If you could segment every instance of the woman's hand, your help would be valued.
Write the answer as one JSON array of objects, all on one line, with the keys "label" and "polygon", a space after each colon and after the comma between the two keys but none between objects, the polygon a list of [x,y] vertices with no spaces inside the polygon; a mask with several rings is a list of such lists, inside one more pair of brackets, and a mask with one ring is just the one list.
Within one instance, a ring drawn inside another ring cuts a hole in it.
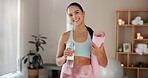
[{"label": "woman's hand", "polygon": [[92,42],[91,47],[91,54],[92,52],[95,56],[99,57],[98,56],[101,54],[99,53],[103,51],[103,45],[102,43],[100,47],[96,46],[94,42]]},{"label": "woman's hand", "polygon": [[64,55],[65,57],[70,56],[74,55],[73,54],[73,50],[70,48],[68,48],[64,50]]},{"label": "woman's hand", "polygon": [[106,67],[108,63],[107,57],[105,51],[103,44],[102,43],[100,47],[96,46],[92,41],[91,48],[91,53],[92,53],[97,57],[98,61],[98,62],[101,66]]}]

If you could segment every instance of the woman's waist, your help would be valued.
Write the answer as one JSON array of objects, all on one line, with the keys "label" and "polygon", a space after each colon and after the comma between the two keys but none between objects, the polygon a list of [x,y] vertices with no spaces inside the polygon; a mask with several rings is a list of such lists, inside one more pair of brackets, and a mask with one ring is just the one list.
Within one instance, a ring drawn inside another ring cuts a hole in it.
[{"label": "woman's waist", "polygon": [[89,58],[79,56],[75,56],[74,59],[74,65],[76,66],[89,65],[91,64],[91,59]]}]

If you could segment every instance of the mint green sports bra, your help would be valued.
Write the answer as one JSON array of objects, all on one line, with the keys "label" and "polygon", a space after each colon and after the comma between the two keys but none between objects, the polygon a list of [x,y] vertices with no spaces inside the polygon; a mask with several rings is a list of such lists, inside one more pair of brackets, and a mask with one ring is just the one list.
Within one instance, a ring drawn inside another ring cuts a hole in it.
[{"label": "mint green sports bra", "polygon": [[90,58],[91,52],[90,54],[90,49],[91,41],[92,43],[91,37],[89,33],[88,31],[88,33],[87,40],[83,42],[78,42],[74,41],[73,34],[73,29],[72,31],[71,29],[69,38],[66,44],[67,47],[70,42],[74,43],[75,48],[74,52],[74,56],[80,56],[88,58]]}]

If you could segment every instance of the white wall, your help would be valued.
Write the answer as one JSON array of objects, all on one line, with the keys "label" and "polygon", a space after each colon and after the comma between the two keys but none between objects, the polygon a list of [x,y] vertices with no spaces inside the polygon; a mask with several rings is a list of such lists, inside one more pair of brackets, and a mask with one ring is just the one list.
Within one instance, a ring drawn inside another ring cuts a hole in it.
[{"label": "white wall", "polygon": [[[47,45],[45,45],[45,50],[42,54],[43,59],[45,63],[55,63],[55,59],[57,48],[57,46],[58,40],[60,36],[66,29],[66,8],[70,2],[74,1],[72,0],[22,0],[22,7],[21,14],[22,20],[21,26],[22,24],[21,31],[22,29],[21,36],[21,41],[22,54],[26,54],[28,51],[29,50],[33,48],[32,46],[28,44],[28,40],[32,40],[31,35],[33,34],[37,34],[38,32],[48,37],[47,41]],[[95,30],[100,29],[98,30],[102,30],[106,32],[106,38],[105,47],[107,54],[108,57],[114,57],[114,53],[113,55],[114,49],[114,36],[115,30],[114,26],[115,16],[115,10],[119,10],[117,9],[124,10],[137,9],[139,10],[144,9],[148,9],[148,4],[147,6],[148,0],[75,0],[80,3],[81,3],[83,7],[86,12],[86,18],[85,16],[86,24],[87,25],[91,27]]]},{"label": "white wall", "polygon": [[[36,48],[28,43],[29,40],[33,40],[33,37],[32,39],[31,35],[35,35],[38,34],[39,30],[39,1],[37,0],[21,0],[21,36],[20,34],[21,38],[21,51],[20,55],[21,53],[20,57],[22,58],[26,53],[27,55],[28,51],[34,48]],[[26,68],[26,67],[27,66],[23,67]]]},{"label": "white wall", "polygon": [[[114,57],[114,45],[115,41],[114,37],[115,31],[114,29],[115,25],[114,26],[115,18],[115,10],[139,10],[148,9],[148,4],[147,6],[148,0],[74,0],[81,4],[86,12],[86,18],[85,16],[86,24],[87,25],[91,27],[95,30],[102,30],[106,32],[106,36],[105,45],[106,52],[108,57]],[[48,43],[45,47],[45,52],[41,54],[45,62],[55,63],[55,59],[56,55],[57,47],[58,40],[60,36],[66,29],[66,8],[70,2],[74,1],[72,0],[39,0],[39,32],[46,35],[48,38],[47,43]]]},{"label": "white wall", "polygon": [[65,1],[61,0],[40,0],[39,3],[40,7],[39,5],[40,13],[39,12],[40,17],[40,22],[39,29],[40,33],[41,33],[47,36],[48,40],[47,38],[47,45],[45,46],[45,50],[42,54],[44,62],[56,63],[55,62],[56,52],[58,40],[60,36],[62,33],[63,32],[65,31],[66,27],[65,9],[67,4],[67,1],[65,4]]}]

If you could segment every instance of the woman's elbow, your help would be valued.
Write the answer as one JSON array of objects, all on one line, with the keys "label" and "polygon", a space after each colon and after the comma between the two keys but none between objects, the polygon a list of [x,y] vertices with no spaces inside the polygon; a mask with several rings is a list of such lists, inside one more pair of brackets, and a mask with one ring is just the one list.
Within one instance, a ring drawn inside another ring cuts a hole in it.
[{"label": "woman's elbow", "polygon": [[60,58],[56,58],[56,63],[58,67],[59,65],[59,67],[63,65],[63,63],[60,63],[62,62],[58,59]]},{"label": "woman's elbow", "polygon": [[56,57],[56,62],[57,66],[61,66],[61,65]]},{"label": "woman's elbow", "polygon": [[104,64],[103,67],[106,67],[108,64],[108,62]]},{"label": "woman's elbow", "polygon": [[56,62],[57,66],[60,66],[58,67],[62,66],[60,63]]},{"label": "woman's elbow", "polygon": [[107,60],[100,66],[106,67],[108,64],[108,60]]}]

